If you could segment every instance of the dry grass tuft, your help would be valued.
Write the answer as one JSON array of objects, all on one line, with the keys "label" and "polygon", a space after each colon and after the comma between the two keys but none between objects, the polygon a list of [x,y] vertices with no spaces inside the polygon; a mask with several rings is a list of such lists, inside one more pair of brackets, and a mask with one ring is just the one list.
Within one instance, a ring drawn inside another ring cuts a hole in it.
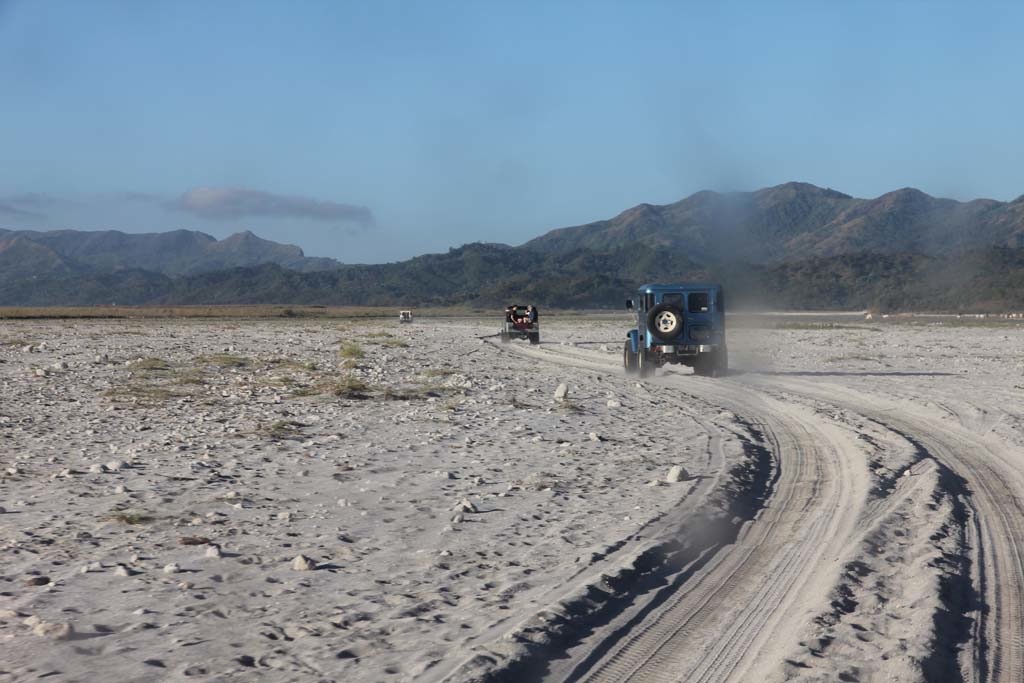
[{"label": "dry grass tuft", "polygon": [[170,369],[170,364],[165,360],[158,358],[147,358],[134,362],[130,367],[134,370],[165,371]]},{"label": "dry grass tuft", "polygon": [[353,342],[348,342],[343,344],[339,351],[341,357],[349,359],[359,359],[364,358],[365,354],[361,346]]},{"label": "dry grass tuft", "polygon": [[370,386],[362,380],[352,375],[348,375],[340,379],[321,382],[297,389],[292,395],[297,396],[329,395],[341,398],[356,399],[367,399]]},{"label": "dry grass tuft", "polygon": [[238,368],[250,365],[251,359],[244,357],[231,354],[215,354],[207,356],[201,356],[195,359],[197,363],[225,368]]},{"label": "dry grass tuft", "polygon": [[114,521],[130,525],[138,525],[150,523],[156,520],[154,516],[138,512],[118,511],[110,514],[107,518],[110,521]]},{"label": "dry grass tuft", "polygon": [[267,365],[271,367],[277,368],[307,371],[314,371],[318,369],[317,363],[310,361],[303,361],[294,359],[280,358],[273,358],[267,361]]},{"label": "dry grass tuft", "polygon": [[264,433],[269,437],[275,440],[297,439],[302,437],[301,430],[309,425],[300,422],[289,420],[280,420],[268,426],[264,429]]},{"label": "dry grass tuft", "polygon": [[329,387],[329,393],[335,396],[346,398],[366,398],[366,393],[370,388],[368,384],[362,380],[349,374]]}]

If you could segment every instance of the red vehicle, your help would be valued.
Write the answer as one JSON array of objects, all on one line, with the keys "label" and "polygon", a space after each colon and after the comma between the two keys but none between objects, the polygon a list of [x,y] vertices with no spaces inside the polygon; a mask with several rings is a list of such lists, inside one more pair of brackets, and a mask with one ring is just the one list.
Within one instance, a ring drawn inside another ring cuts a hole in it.
[{"label": "red vehicle", "polygon": [[540,344],[538,314],[538,309],[534,306],[511,305],[505,308],[505,320],[499,334],[502,343],[506,343],[513,339],[526,339],[533,345]]}]

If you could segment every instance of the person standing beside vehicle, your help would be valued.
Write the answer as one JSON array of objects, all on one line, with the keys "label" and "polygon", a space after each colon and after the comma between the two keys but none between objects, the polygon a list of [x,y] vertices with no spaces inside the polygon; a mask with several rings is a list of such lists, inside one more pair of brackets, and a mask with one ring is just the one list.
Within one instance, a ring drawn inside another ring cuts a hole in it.
[{"label": "person standing beside vehicle", "polygon": [[538,310],[534,305],[529,305],[527,311],[527,315],[528,321],[531,325],[538,323]]}]

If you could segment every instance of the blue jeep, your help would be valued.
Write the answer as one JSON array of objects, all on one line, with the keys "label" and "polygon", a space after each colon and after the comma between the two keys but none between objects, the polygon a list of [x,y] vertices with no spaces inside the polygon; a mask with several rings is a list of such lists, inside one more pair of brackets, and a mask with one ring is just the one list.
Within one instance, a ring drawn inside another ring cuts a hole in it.
[{"label": "blue jeep", "polygon": [[727,373],[728,362],[725,332],[725,301],[721,285],[702,283],[685,283],[671,285],[651,284],[640,286],[638,300],[627,300],[626,307],[636,313],[637,325],[628,333],[624,348],[624,366],[627,373],[646,377],[654,374],[656,368],[669,363],[691,366],[699,376],[723,376]]}]

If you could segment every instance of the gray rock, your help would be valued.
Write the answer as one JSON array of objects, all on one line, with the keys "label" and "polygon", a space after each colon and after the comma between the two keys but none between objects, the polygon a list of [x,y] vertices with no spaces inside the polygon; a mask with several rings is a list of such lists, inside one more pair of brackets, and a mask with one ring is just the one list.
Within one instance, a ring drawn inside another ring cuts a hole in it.
[{"label": "gray rock", "polygon": [[554,399],[560,402],[566,400],[568,393],[568,386],[564,383],[560,383],[557,387],[554,393]]},{"label": "gray rock", "polygon": [[310,571],[316,569],[316,563],[309,557],[300,554],[294,558],[291,565],[293,570],[298,571]]},{"label": "gray rock", "polygon": [[45,637],[55,640],[70,640],[74,635],[74,629],[70,623],[52,623],[42,622],[33,627],[33,633],[38,636]]},{"label": "gray rock", "polygon": [[665,479],[666,483],[675,483],[689,479],[689,474],[681,465],[676,465],[671,467]]}]

